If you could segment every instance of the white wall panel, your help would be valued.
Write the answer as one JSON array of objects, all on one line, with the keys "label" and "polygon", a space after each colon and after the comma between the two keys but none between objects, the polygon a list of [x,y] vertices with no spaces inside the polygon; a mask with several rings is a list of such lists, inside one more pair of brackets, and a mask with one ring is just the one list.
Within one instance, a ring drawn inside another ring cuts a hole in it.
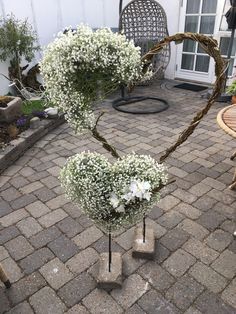
[{"label": "white wall panel", "polygon": [[85,21],[85,17],[84,6],[83,0],[70,0],[64,1],[66,0],[61,0],[62,18],[63,24],[63,28],[65,28],[68,26],[72,26],[74,29],[78,24],[86,22]]},{"label": "white wall panel", "polygon": [[[95,28],[97,27],[101,27],[105,26],[105,13],[103,9],[104,0],[83,0],[84,4],[85,12],[85,23]],[[111,0],[109,1],[114,1],[112,0]]]}]

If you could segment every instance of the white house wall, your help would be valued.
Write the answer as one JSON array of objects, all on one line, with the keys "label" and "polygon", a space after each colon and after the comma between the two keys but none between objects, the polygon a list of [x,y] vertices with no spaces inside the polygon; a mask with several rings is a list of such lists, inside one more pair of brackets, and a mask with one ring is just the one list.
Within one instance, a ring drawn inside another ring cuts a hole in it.
[{"label": "white house wall", "polygon": [[[95,28],[104,26],[117,28],[118,26],[119,0],[0,0],[0,15],[3,16],[12,13],[19,19],[23,19],[27,18],[37,33],[40,45],[44,46],[53,40],[56,33],[62,30],[67,26],[71,25],[73,27],[80,23],[85,23]],[[169,33],[172,34],[176,33],[178,29],[179,8],[181,0],[160,0],[158,1],[163,7],[167,13]],[[174,43],[172,45],[171,56],[171,61],[166,71],[166,78],[174,78],[175,66],[176,63],[175,58],[176,52]],[[4,94],[8,92],[8,81],[1,76],[0,77],[0,94]],[[0,73],[7,75],[7,63],[1,64],[0,62]],[[41,53],[38,53],[34,61],[37,62],[41,57]],[[130,2],[129,0],[123,0],[123,6]]]}]

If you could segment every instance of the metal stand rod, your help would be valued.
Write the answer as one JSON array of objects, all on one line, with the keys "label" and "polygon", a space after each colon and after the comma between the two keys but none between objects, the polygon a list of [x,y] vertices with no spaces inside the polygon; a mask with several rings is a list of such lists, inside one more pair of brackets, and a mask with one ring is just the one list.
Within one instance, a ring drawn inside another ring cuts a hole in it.
[{"label": "metal stand rod", "polygon": [[111,272],[111,268],[112,258],[111,243],[111,234],[109,231],[109,272]]},{"label": "metal stand rod", "polygon": [[143,221],[143,243],[145,243],[146,231],[146,217],[144,214]]}]

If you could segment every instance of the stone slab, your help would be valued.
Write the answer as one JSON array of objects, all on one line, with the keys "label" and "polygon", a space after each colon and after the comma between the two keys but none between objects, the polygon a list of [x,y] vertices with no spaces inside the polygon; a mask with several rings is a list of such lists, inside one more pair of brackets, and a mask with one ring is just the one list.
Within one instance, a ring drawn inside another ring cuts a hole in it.
[{"label": "stone slab", "polygon": [[135,230],[133,245],[133,249],[132,256],[135,258],[150,259],[154,259],[155,253],[155,241],[154,230],[150,228],[146,228],[145,240],[143,237],[143,228],[138,227]]},{"label": "stone slab", "polygon": [[121,288],[122,282],[122,258],[120,253],[114,252],[116,253],[112,253],[111,267],[111,271],[109,273],[109,254],[107,253],[102,253],[100,254],[99,267],[98,275],[97,279],[98,287],[104,289],[112,289]]}]

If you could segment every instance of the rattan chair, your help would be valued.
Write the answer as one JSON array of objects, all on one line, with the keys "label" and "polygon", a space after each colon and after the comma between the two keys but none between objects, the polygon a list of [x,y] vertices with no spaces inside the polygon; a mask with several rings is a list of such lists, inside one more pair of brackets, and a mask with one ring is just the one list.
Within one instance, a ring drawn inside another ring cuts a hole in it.
[{"label": "rattan chair", "polygon": [[[141,55],[143,55],[149,51],[153,46],[167,36],[169,36],[167,25],[167,19],[166,14],[163,8],[159,3],[154,0],[133,0],[125,6],[120,15],[119,24],[119,31],[125,34],[128,39],[133,40],[136,45],[141,47]],[[152,69],[153,75],[151,79],[148,83],[155,79],[159,79],[164,77],[164,72],[169,63],[170,59],[170,45],[167,45],[161,52],[155,55],[152,61]]]},{"label": "rattan chair", "polygon": [[[122,9],[122,1],[120,1],[120,7],[119,30],[121,33],[125,34],[128,39],[134,41],[135,45],[141,47],[141,53],[142,57],[146,53],[157,43],[169,35],[167,27],[167,18],[164,10],[160,4],[154,0],[133,0]],[[112,105],[116,110],[128,113],[141,114],[146,114],[157,113],[166,110],[169,106],[167,101],[163,99],[155,97],[137,96],[127,96],[126,91],[124,86],[121,86],[121,98],[114,100]],[[150,69],[152,72],[151,78],[147,81],[143,81],[138,85],[148,85],[155,79],[159,79],[164,77],[164,72],[170,60],[170,45],[167,45],[162,51],[153,57]],[[146,105],[142,110],[129,109],[125,106],[127,105],[148,100],[154,100],[156,104],[154,109],[148,109]]]}]

